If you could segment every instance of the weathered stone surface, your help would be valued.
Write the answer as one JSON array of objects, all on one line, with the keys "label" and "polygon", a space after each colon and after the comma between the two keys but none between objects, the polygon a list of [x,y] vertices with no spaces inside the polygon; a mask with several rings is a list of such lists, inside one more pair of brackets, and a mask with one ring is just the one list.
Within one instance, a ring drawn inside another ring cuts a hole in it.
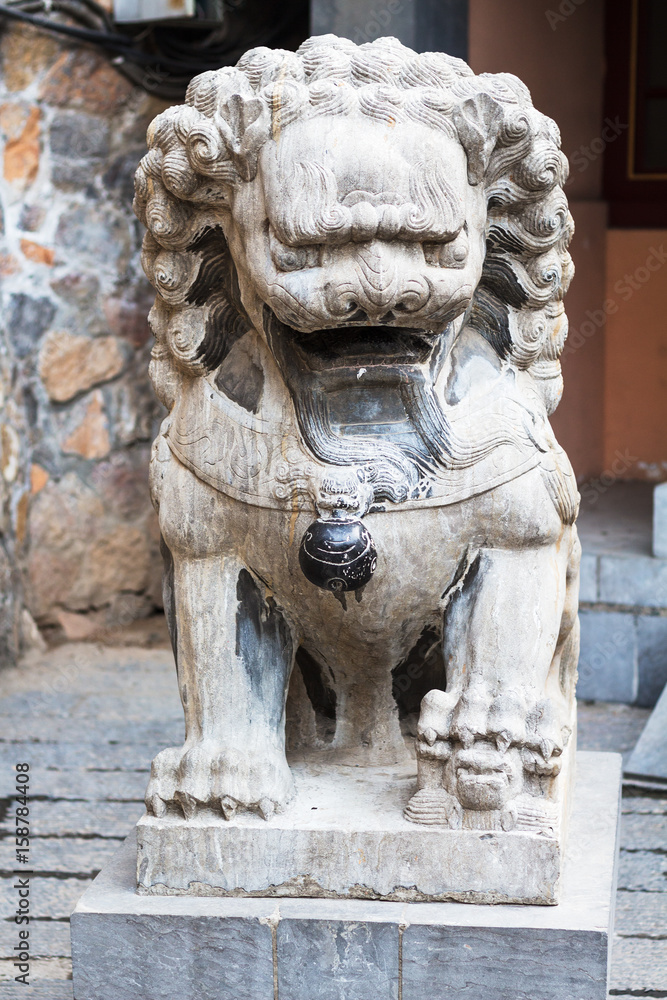
[{"label": "weathered stone surface", "polygon": [[622,820],[622,836],[624,844],[631,845],[635,849],[662,851],[667,843],[667,813],[657,815],[625,814]]},{"label": "weathered stone surface", "polygon": [[154,592],[155,584],[158,540],[154,532],[154,516],[149,512],[150,524],[144,518],[129,519],[124,511],[138,512],[138,502],[134,497],[135,483],[125,484],[126,492],[115,507],[107,508],[99,493],[70,472],[58,483],[50,481],[32,498],[29,521],[32,544],[28,562],[28,584],[27,595],[31,612],[38,621],[56,621],[56,609],[79,611],[108,606],[118,594],[126,591],[135,593]]},{"label": "weathered stone surface", "polygon": [[587,553],[584,549],[582,556],[580,567],[580,601],[594,603],[598,601],[597,580],[597,557],[591,553]]},{"label": "weathered stone surface", "polygon": [[7,277],[20,272],[21,268],[21,264],[15,256],[10,254],[0,254],[0,276]]},{"label": "weathered stone surface", "polygon": [[[84,767],[100,773],[119,771],[123,769],[140,772],[148,777],[151,759],[159,748],[159,741],[143,743],[136,738],[124,745],[95,742],[95,736],[100,737],[99,728],[97,732],[92,731],[83,735],[92,737],[89,743],[73,740],[56,743],[32,743],[21,748],[34,767],[48,768],[52,770],[69,770]],[[10,746],[0,747],[0,757],[9,779],[12,775],[11,767],[16,763],[16,749]],[[163,723],[168,730],[176,723],[180,724],[180,720],[170,718]],[[54,671],[54,680],[58,679],[58,673]],[[114,650],[116,657],[120,655],[118,650]],[[44,718],[45,713],[43,709],[40,717]],[[173,698],[178,699],[176,690]],[[77,719],[77,729],[81,720]],[[26,707],[30,709],[30,701]]]},{"label": "weathered stone surface", "polygon": [[[140,528],[120,525],[110,531],[97,534],[87,551],[82,568],[82,577],[79,584],[80,602],[87,605],[89,601],[95,606],[104,603],[121,590],[142,591],[147,586],[149,573],[150,553],[144,532]],[[72,601],[77,601],[77,590],[72,595]]]},{"label": "weathered stone surface", "polygon": [[[615,931],[618,936],[663,939],[665,927],[667,927],[667,891],[655,893],[639,892],[618,891],[616,899],[615,920]],[[634,832],[626,830],[623,838],[625,843],[629,843]]]},{"label": "weathered stone surface", "polygon": [[116,452],[106,460],[97,465],[91,475],[91,481],[97,494],[104,503],[105,507],[120,520],[127,521],[135,519],[145,513],[148,490],[148,461],[150,453],[148,445],[144,445],[121,453]]},{"label": "weathered stone surface", "polygon": [[[33,764],[31,768],[31,784],[35,795],[43,796],[47,795],[54,799],[68,799],[105,800],[142,803],[149,771],[147,766],[129,771],[110,770],[106,771],[96,770],[92,771],[79,767],[57,772],[53,769]],[[15,771],[7,770],[0,778],[0,797],[10,797],[15,785]],[[78,864],[78,855],[73,855],[71,860],[73,864]],[[79,871],[78,867],[70,870]],[[40,861],[41,857],[34,861]]]},{"label": "weathered stone surface", "polygon": [[[4,177],[8,182],[28,186],[34,181],[39,167],[41,146],[40,141],[40,108],[32,107],[27,110],[25,122],[22,126],[20,132],[10,129],[10,138],[5,142],[4,155]],[[23,118],[23,106],[19,109]]]},{"label": "weathered stone surface", "polygon": [[40,228],[44,220],[46,212],[44,206],[39,204],[24,204],[19,219],[19,228],[24,231],[33,232]]},{"label": "weathered stone surface", "polygon": [[49,145],[52,153],[73,160],[81,159],[85,160],[103,158],[109,153],[110,126],[108,122],[100,117],[71,112],[62,112],[53,116],[49,131]]},{"label": "weathered stone surface", "polygon": [[[72,983],[48,978],[43,981],[32,982],[31,987],[31,1000],[72,1000],[73,996]],[[19,984],[13,983],[9,985],[0,981],[0,1000],[25,1000],[25,987]]]},{"label": "weathered stone surface", "polygon": [[14,483],[18,473],[20,453],[20,443],[18,434],[15,428],[9,423],[0,423],[0,472],[6,483]]},{"label": "weathered stone surface", "polygon": [[[83,814],[80,805],[69,801],[51,802],[38,801],[31,804],[31,825],[34,837],[73,837],[89,835],[118,839],[128,835],[142,810],[138,802],[107,802],[101,801],[90,803]],[[11,824],[6,820],[0,823],[0,829],[8,832],[14,826],[13,817]]]},{"label": "weathered stone surface", "polygon": [[48,328],[55,314],[55,306],[48,297],[33,297],[23,293],[12,293],[9,298],[9,302],[7,320],[12,342],[16,355],[20,358],[25,357],[37,348],[39,339]]},{"label": "weathered stone surface", "polygon": [[[49,958],[36,959],[31,962],[31,969],[32,981],[43,981],[50,986],[54,981],[66,981],[71,975],[71,964],[67,958],[53,957]],[[0,960],[0,983],[14,980],[15,971],[11,960]],[[63,995],[71,997],[71,992],[67,994],[67,987],[72,985],[65,982],[65,990],[61,992],[46,992],[37,995],[45,996],[52,1000],[56,1000]],[[13,986],[22,988],[25,996],[25,985],[13,983]],[[16,994],[10,994],[13,998]]]},{"label": "weathered stone surface", "polygon": [[127,204],[132,202],[134,190],[134,175],[145,150],[144,135],[141,136],[141,145],[131,149],[125,149],[123,153],[112,160],[103,178],[105,185]]},{"label": "weathered stone surface", "polygon": [[133,297],[113,296],[107,299],[104,304],[104,313],[111,332],[129,342],[136,348],[143,346],[150,338],[150,329],[147,318],[154,297],[151,289],[143,285],[134,290]]},{"label": "weathered stone surface", "polygon": [[96,275],[89,273],[70,273],[52,282],[51,287],[57,294],[67,301],[81,305],[90,305],[95,302],[99,291],[99,280]]},{"label": "weathered stone surface", "polygon": [[[31,862],[31,868],[38,874],[42,873],[46,877],[59,877],[63,875],[95,877],[110,860],[121,844],[123,838],[99,837],[91,837],[48,836],[34,838]],[[82,815],[87,811],[87,800],[81,798],[80,803],[80,811]],[[85,795],[85,787],[82,783],[82,791]]]},{"label": "weathered stone surface", "polygon": [[15,663],[19,650],[20,635],[19,630],[20,605],[18,600],[17,585],[17,571],[4,546],[0,537],[0,665],[5,666]]},{"label": "weathered stone surface", "polygon": [[100,383],[115,377],[123,370],[125,359],[119,341],[114,337],[89,338],[70,334],[66,331],[52,331],[45,339],[39,354],[38,368],[40,376],[51,399],[57,402],[64,402]]},{"label": "weathered stone surface", "polygon": [[[31,918],[30,933],[30,950],[32,958],[67,958],[71,956],[70,934],[68,922],[51,918],[42,920]],[[17,927],[13,921],[1,921],[0,926],[0,959],[14,958],[16,954],[14,949],[17,942]],[[2,1000],[2,992],[0,992],[0,1000]]]},{"label": "weathered stone surface", "polygon": [[98,207],[88,205],[78,205],[63,212],[59,220],[55,237],[56,246],[68,252],[75,252],[88,256],[100,264],[121,270],[128,260],[131,250],[131,237],[129,221],[109,205]]},{"label": "weathered stone surface", "polygon": [[651,816],[656,815],[667,815],[667,799],[656,795],[650,796],[631,794],[632,790],[626,790],[623,798],[622,809],[623,814]]},{"label": "weathered stone surface", "polygon": [[132,90],[132,84],[114,70],[105,57],[90,49],[79,47],[63,53],[50,69],[41,86],[40,96],[48,104],[63,107],[77,108],[92,114],[108,114],[118,110],[127,100]]},{"label": "weathered stone surface", "polygon": [[39,492],[46,485],[50,478],[48,471],[37,464],[31,464],[30,478],[31,492],[34,494]]},{"label": "weathered stone surface", "polygon": [[22,239],[20,242],[21,251],[26,258],[34,263],[39,263],[51,266],[54,261],[54,249],[42,245],[30,240]]},{"label": "weathered stone surface", "polygon": [[66,453],[72,453],[77,454],[86,459],[103,459],[110,451],[109,422],[105,412],[103,396],[99,390],[95,390],[86,401],[86,407],[80,421],[62,442],[62,450]]},{"label": "weathered stone surface", "polygon": [[137,368],[144,370],[150,354],[146,350],[143,362],[140,354],[134,356],[133,366],[107,388],[106,395],[112,444],[117,448],[150,441],[155,430],[164,414],[164,410],[157,400],[146,382],[137,378]]},{"label": "weathered stone surface", "polygon": [[53,35],[28,25],[12,23],[3,32],[0,46],[3,68],[3,82],[9,92],[23,91],[28,88],[38,74],[53,62],[62,49],[62,45]]},{"label": "weathered stone surface", "polygon": [[493,996],[497,1000],[515,1000],[517,995],[539,1000],[607,1000],[607,953],[609,942],[607,933],[601,931],[584,936],[565,931],[558,933],[536,929],[511,929],[501,939],[494,929],[470,927],[452,929],[429,926],[408,926],[403,935],[403,997],[407,1000],[419,1000],[425,996],[435,996],[444,998]]},{"label": "weathered stone surface", "polygon": [[395,923],[306,920],[288,920],[279,921],[277,932],[278,974],[278,993],[293,1000],[311,1000],[314,994],[322,1000],[344,1000],[352,995],[357,1000],[399,1000],[399,931]]}]

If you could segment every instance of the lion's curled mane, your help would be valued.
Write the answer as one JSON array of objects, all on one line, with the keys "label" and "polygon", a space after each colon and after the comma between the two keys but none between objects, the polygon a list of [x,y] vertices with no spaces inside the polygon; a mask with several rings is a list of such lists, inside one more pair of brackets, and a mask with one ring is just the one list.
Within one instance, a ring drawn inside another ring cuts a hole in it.
[{"label": "lion's curled mane", "polygon": [[198,376],[217,367],[248,324],[238,296],[232,260],[219,239],[217,253],[201,253],[212,232],[219,232],[233,189],[255,178],[261,145],[296,120],[358,113],[387,122],[417,121],[456,137],[467,153],[469,182],[484,185],[487,205],[486,260],[466,322],[484,336],[502,358],[531,373],[550,414],[563,391],[559,359],[568,330],[562,300],[574,270],[567,248],[574,228],[562,187],[568,174],[556,123],[534,109],[527,88],[512,74],[476,74],[461,60],[439,53],[416,53],[390,37],[361,45],[333,36],[311,38],[295,52],[257,48],[246,53],[235,67],[201,74],[189,85],[185,105],[169,108],[152,123],[148,136],[149,151],[137,169],[135,211],[147,229],[143,257],[145,271],[158,292],[152,322],[156,338],[152,373],[160,398],[171,407],[179,372]]}]

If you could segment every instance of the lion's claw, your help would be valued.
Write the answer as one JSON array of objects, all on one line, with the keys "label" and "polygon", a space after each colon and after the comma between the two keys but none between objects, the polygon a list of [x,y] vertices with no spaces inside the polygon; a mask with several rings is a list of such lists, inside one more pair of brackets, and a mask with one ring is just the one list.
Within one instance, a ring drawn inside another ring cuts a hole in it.
[{"label": "lion's claw", "polygon": [[225,820],[229,821],[233,819],[238,809],[239,803],[234,799],[229,796],[223,796],[220,801],[220,804],[223,816]]},{"label": "lion's claw", "polygon": [[146,794],[147,810],[159,818],[165,815],[170,805],[179,809],[187,821],[201,808],[218,810],[227,821],[231,821],[239,810],[253,811],[268,819],[292,798],[294,785],[283,751],[264,749],[262,759],[249,761],[242,751],[234,747],[226,747],[212,740],[189,743],[180,748],[168,748],[160,752],[152,763],[151,776]]}]

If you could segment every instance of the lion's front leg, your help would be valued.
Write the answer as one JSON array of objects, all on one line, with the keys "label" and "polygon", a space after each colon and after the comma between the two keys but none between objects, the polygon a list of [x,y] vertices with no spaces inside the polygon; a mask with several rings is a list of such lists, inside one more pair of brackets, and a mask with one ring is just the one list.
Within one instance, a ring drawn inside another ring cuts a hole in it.
[{"label": "lion's front leg", "polygon": [[576,609],[579,553],[575,528],[566,528],[558,542],[518,550],[480,549],[459,589],[453,594],[445,616],[444,648],[447,673],[447,692],[431,691],[423,700],[419,726],[420,792],[408,811],[409,818],[428,822],[515,827],[522,810],[549,813],[554,781],[561,768],[561,757],[573,727],[573,674],[576,667]]},{"label": "lion's front leg", "polygon": [[173,611],[178,678],[186,725],[185,746],[163,750],[153,761],[146,799],[148,811],[160,816],[170,804],[177,804],[188,818],[201,805],[221,809],[227,819],[240,807],[258,811],[266,818],[292,798],[293,782],[285,757],[285,699],[295,648],[291,626],[265,589],[237,557],[229,555],[211,555],[195,558],[173,553]]}]

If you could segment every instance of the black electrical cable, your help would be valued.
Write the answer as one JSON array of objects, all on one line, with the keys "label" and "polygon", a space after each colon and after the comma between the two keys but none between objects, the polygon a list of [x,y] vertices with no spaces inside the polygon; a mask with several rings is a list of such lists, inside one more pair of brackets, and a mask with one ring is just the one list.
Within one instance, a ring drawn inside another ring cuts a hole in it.
[{"label": "black electrical cable", "polygon": [[[174,26],[165,23],[133,24],[136,33],[121,33],[107,11],[95,0],[9,0],[0,4],[0,17],[29,24],[36,28],[101,48],[109,55],[115,67],[131,81],[154,95],[173,100],[181,99],[190,80],[196,74],[234,64],[243,53],[254,46],[273,43],[292,28],[302,11],[304,0],[286,4],[281,17],[274,19],[261,30],[250,33],[244,30],[249,19],[239,18],[239,11],[247,0],[225,0],[225,5],[236,20],[236,32],[225,25],[206,26],[193,19],[191,24]],[[80,24],[74,26],[51,18],[51,13],[63,15]],[[34,11],[43,11],[44,15],[37,15]]]},{"label": "black electrical cable", "polygon": [[0,16],[19,21],[80,40],[101,44],[106,47],[119,46],[127,47],[134,45],[131,36],[117,34],[109,31],[97,31],[85,28],[79,28],[46,19],[0,3]]}]

